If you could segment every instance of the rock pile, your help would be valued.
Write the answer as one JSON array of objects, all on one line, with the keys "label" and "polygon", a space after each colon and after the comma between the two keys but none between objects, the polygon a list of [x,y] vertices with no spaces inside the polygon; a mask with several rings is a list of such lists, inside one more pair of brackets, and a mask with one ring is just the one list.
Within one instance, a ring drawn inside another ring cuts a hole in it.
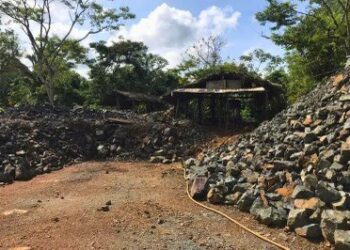
[{"label": "rock pile", "polygon": [[235,143],[206,151],[201,159],[188,159],[185,163],[188,178],[194,180],[190,194],[197,198],[205,198],[212,203],[232,204],[242,211],[251,213],[262,223],[270,226],[285,227],[294,231],[301,236],[309,238],[323,238],[334,244],[340,249],[350,249],[350,149],[350,82],[349,73],[343,73],[320,85],[317,88],[286,110],[278,114],[273,120],[265,122],[251,133],[241,136]]},{"label": "rock pile", "polygon": [[127,159],[131,160],[142,159],[150,159],[154,162],[170,163],[177,160],[182,156],[189,156],[192,148],[202,141],[202,132],[187,121],[173,121],[169,119],[163,122],[155,122],[144,116],[139,116],[131,112],[99,111],[77,108],[72,110],[59,108],[53,110],[48,107],[32,107],[30,108],[22,108],[8,109],[0,115],[0,183],[10,183],[16,180],[27,180],[36,175],[59,169],[66,165],[84,160],[113,159]]}]

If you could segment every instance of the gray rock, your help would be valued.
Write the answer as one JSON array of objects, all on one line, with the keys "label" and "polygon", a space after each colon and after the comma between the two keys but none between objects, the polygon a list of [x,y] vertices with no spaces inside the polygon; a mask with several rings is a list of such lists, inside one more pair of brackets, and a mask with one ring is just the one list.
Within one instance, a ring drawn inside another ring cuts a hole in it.
[{"label": "gray rock", "polygon": [[302,227],[296,228],[295,227],[295,232],[300,236],[310,239],[317,239],[323,236],[322,235],[321,229],[319,224],[310,224]]},{"label": "gray rock", "polygon": [[233,189],[234,185],[238,184],[237,183],[237,179],[231,176],[229,176],[224,179],[224,183],[227,188],[228,191],[231,191]]},{"label": "gray rock", "polygon": [[255,194],[254,196],[253,191],[249,190],[243,194],[237,203],[237,206],[240,211],[248,212],[255,199]]},{"label": "gray rock", "polygon": [[290,161],[281,161],[277,160],[279,161],[274,161],[273,164],[274,168],[273,166],[273,171],[277,171],[288,170],[293,169],[295,167],[295,163]]},{"label": "gray rock", "polygon": [[16,180],[20,180],[24,181],[29,180],[33,177],[33,172],[30,168],[25,162],[20,162],[22,163],[18,163],[15,168],[15,178]]},{"label": "gray rock", "polygon": [[324,169],[328,169],[331,165],[332,163],[327,160],[323,159],[320,159],[319,164],[318,162],[317,168],[320,170]]},{"label": "gray rock", "polygon": [[237,184],[233,187],[232,192],[232,193],[241,192],[239,193],[244,193],[252,187],[253,186],[249,183],[240,183],[238,184]]},{"label": "gray rock", "polygon": [[166,158],[164,159],[163,159],[162,163],[165,164],[171,164],[173,161],[170,159]]},{"label": "gray rock", "polygon": [[197,160],[193,158],[191,158],[187,159],[184,163],[185,167],[190,168],[188,167],[199,165]]},{"label": "gray rock", "polygon": [[328,209],[323,211],[321,217],[321,224],[320,224],[322,232],[323,237],[328,241],[332,243],[334,243],[334,236],[335,230],[339,229],[343,230],[347,230],[349,229],[347,224],[347,220],[348,222],[350,218],[349,212]]},{"label": "gray rock", "polygon": [[337,174],[336,173],[334,170],[329,170],[331,169],[327,170],[326,171],[325,176],[326,180],[331,181],[333,181],[336,177]]},{"label": "gray rock", "polygon": [[338,202],[333,202],[332,205],[334,209],[339,210],[346,210],[350,209],[350,196],[348,194],[344,194]]},{"label": "gray rock", "polygon": [[317,187],[318,181],[318,180],[316,176],[312,174],[309,174],[305,176],[303,181],[304,185],[307,189],[313,190]]},{"label": "gray rock", "polygon": [[341,96],[340,96],[339,100],[342,102],[346,102],[350,101],[350,94],[346,94]]},{"label": "gray rock", "polygon": [[316,194],[323,202],[328,203],[336,202],[340,200],[341,196],[339,192],[333,188],[329,187],[326,183],[322,182],[319,182],[316,189]]},{"label": "gray rock", "polygon": [[237,204],[238,201],[242,195],[243,194],[239,192],[235,192],[237,193],[226,195],[225,198],[225,203],[228,205],[233,205]]},{"label": "gray rock", "polygon": [[14,181],[15,177],[15,169],[12,165],[8,164],[7,164],[4,169],[3,173],[0,172],[0,182],[7,183],[12,183]]},{"label": "gray rock", "polygon": [[314,193],[310,190],[304,186],[300,185],[296,186],[293,192],[291,197],[294,199],[306,199],[310,198],[314,196]]},{"label": "gray rock", "polygon": [[224,198],[224,190],[222,188],[218,187],[214,187],[210,189],[207,195],[207,201],[213,204],[219,204],[224,203],[225,199]]},{"label": "gray rock", "polygon": [[209,186],[208,182],[208,178],[204,176],[196,176],[192,184],[190,193],[192,198],[193,198],[197,200],[202,200],[206,198]]},{"label": "gray rock", "polygon": [[103,145],[99,145],[97,148],[98,153],[101,157],[105,157],[108,153],[108,148]]},{"label": "gray rock", "polygon": [[166,158],[162,156],[151,156],[150,158],[150,162],[153,163],[162,163]]},{"label": "gray rock", "polygon": [[305,133],[304,139],[304,143],[307,144],[311,143],[317,140],[318,139],[316,134],[315,134],[311,132],[306,134]]},{"label": "gray rock", "polygon": [[342,144],[341,148],[340,161],[345,164],[349,161],[350,161],[350,147],[347,143],[343,143],[345,144]]},{"label": "gray rock", "polygon": [[282,208],[276,208],[269,206],[265,207],[263,203],[260,198],[257,198],[254,202],[250,209],[250,213],[254,215],[257,220],[266,225],[270,226],[283,227],[286,225],[287,217],[287,211]]},{"label": "gray rock", "polygon": [[292,209],[289,213],[287,221],[287,226],[292,229],[302,227],[311,223],[309,217],[312,213],[313,211],[309,209]]},{"label": "gray rock", "polygon": [[341,171],[345,169],[345,166],[339,163],[335,162],[330,166],[330,169],[337,171]]},{"label": "gray rock", "polygon": [[335,250],[349,250],[350,248],[350,230],[335,230],[334,236],[335,244]]},{"label": "gray rock", "polygon": [[335,154],[334,150],[330,149],[331,150],[327,150],[323,152],[321,153],[323,154],[321,154],[324,159],[325,160],[329,162],[332,162],[335,155]]},{"label": "gray rock", "polygon": [[259,175],[257,172],[253,172],[253,171],[249,169],[244,169],[246,170],[242,170],[241,175],[243,177],[248,181],[246,182],[253,184],[257,182]]}]

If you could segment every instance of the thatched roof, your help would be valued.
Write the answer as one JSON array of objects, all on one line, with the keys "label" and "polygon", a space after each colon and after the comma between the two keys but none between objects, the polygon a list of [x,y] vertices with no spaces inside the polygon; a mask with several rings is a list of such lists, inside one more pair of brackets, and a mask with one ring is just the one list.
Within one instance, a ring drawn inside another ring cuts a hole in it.
[{"label": "thatched roof", "polygon": [[124,91],[117,90],[114,92],[118,95],[120,95],[129,99],[140,102],[158,103],[162,103],[161,99],[158,97],[150,95],[148,95],[141,93],[128,92]]},{"label": "thatched roof", "polygon": [[236,72],[225,72],[223,73],[218,73],[212,74],[197,81],[196,82],[185,85],[184,88],[206,88],[206,84],[208,81],[229,80],[242,80],[244,88],[252,88],[263,87],[269,92],[283,92],[283,89],[281,85],[272,83],[268,81],[255,76],[252,76],[247,74]]},{"label": "thatched roof", "polygon": [[252,88],[232,89],[216,89],[196,88],[185,88],[177,89],[172,92],[172,94],[219,94],[236,94],[255,93],[262,93],[266,92],[265,88],[263,87],[260,87],[256,88]]}]

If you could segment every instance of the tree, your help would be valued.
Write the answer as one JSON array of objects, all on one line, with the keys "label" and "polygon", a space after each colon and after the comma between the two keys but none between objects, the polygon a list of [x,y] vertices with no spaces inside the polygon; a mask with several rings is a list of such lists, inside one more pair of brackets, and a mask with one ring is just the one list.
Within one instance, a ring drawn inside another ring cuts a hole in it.
[{"label": "tree", "polygon": [[[72,32],[76,27],[89,26],[89,30],[81,37],[75,40],[79,43],[92,35],[97,34],[103,31],[116,30],[120,27],[120,19],[127,19],[135,17],[130,13],[128,8],[122,8],[118,11],[114,9],[108,9],[99,4],[94,0],[37,0],[33,1],[21,0],[0,0],[0,14],[8,18],[22,28],[31,47],[32,52],[31,59],[35,72],[32,76],[34,80],[44,86],[49,100],[50,104],[54,106],[54,80],[56,72],[54,66],[62,51],[67,40],[71,39]],[[62,7],[60,11],[71,18],[68,31],[55,44],[50,44],[50,39],[55,31],[51,28],[53,24],[52,9],[53,4],[61,4]],[[35,32],[36,25],[39,32]],[[52,48],[48,49],[49,45]]]},{"label": "tree", "polygon": [[319,81],[324,78],[343,68],[346,61],[346,57],[350,55],[350,0],[298,0],[295,5],[289,1],[267,0],[268,4],[265,10],[256,14],[256,18],[264,25],[268,23],[271,24],[271,34],[268,38],[286,49],[286,58],[288,73],[288,94],[291,100],[295,100],[299,95],[304,94],[311,89],[315,82]]},{"label": "tree", "polygon": [[270,74],[281,67],[283,63],[283,59],[279,56],[275,56],[261,49],[256,49],[251,52],[247,54],[240,57],[240,61],[251,71],[257,73],[261,76]]},{"label": "tree", "polygon": [[170,71],[166,70],[167,62],[165,59],[157,55],[152,54],[148,52],[148,48],[141,42],[136,42],[128,40],[123,40],[108,46],[104,42],[94,43],[90,45],[97,52],[98,56],[90,65],[90,74],[91,82],[90,101],[94,96],[98,99],[94,101],[101,104],[105,98],[116,90],[132,91],[154,95],[160,95],[165,93],[176,86],[178,81],[177,76]]},{"label": "tree", "polygon": [[289,51],[296,50],[301,56],[305,57],[310,65],[320,65],[311,70],[315,76],[319,75],[323,72],[333,70],[345,62],[346,55],[350,56],[350,22],[349,18],[350,12],[350,0],[299,0],[299,3],[304,2],[308,4],[305,12],[298,10],[298,6],[289,2],[280,2],[276,0],[268,0],[269,6],[263,11],[256,14],[257,19],[264,25],[268,22],[274,24],[271,28],[272,33],[270,38],[277,44],[282,46]]},{"label": "tree", "polygon": [[175,70],[177,74],[181,75],[180,83],[183,84],[193,81],[200,75],[208,70],[210,70],[224,63],[223,62],[221,53],[225,43],[222,37],[218,36],[208,36],[210,37],[202,38],[186,50],[184,57],[182,61]]},{"label": "tree", "polygon": [[198,68],[207,68],[215,66],[221,63],[222,61],[221,53],[225,43],[221,36],[210,36],[206,38],[203,38],[189,48],[186,52],[187,60],[191,62]]},{"label": "tree", "polygon": [[27,68],[17,57],[21,56],[21,55],[17,38],[13,32],[9,31],[0,32],[0,87],[0,105],[8,106],[8,105],[12,104],[11,97],[14,90],[14,85],[18,83],[18,88],[22,93],[26,92],[28,93],[27,89],[24,86],[24,82],[30,82],[30,78],[31,72]]},{"label": "tree", "polygon": [[[305,2],[308,4],[306,8],[307,12],[305,12],[298,10],[298,6],[289,2],[280,2],[277,0],[268,0],[269,6],[264,11],[257,13],[256,18],[264,24],[268,22],[274,23],[272,30],[276,31],[283,27],[289,27],[298,26],[302,24],[306,24],[307,20],[312,20],[314,25],[317,24],[318,28],[327,34],[330,39],[340,40],[345,50],[346,55],[350,56],[350,0],[299,0],[300,3]],[[279,38],[283,40],[283,35],[281,36],[274,32],[273,38],[278,40]],[[310,34],[303,34],[307,36]]]}]

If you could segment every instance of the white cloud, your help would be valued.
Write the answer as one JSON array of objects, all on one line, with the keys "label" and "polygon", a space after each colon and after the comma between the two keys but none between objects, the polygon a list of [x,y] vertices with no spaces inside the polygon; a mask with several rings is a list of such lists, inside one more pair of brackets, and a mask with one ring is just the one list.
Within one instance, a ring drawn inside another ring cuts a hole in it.
[{"label": "white cloud", "polygon": [[240,12],[234,11],[230,8],[226,8],[222,9],[215,6],[210,7],[200,12],[197,18],[189,11],[183,10],[172,7],[164,3],[156,8],[146,17],[141,19],[130,27],[124,27],[112,37],[109,42],[120,40],[120,35],[126,39],[144,42],[150,49],[152,53],[160,54],[168,60],[171,67],[179,63],[185,50],[201,38],[211,35],[222,35],[228,30],[233,29],[237,26]]},{"label": "white cloud", "polygon": [[[238,25],[238,21],[241,14],[230,7],[222,8],[212,6],[201,11],[198,16],[193,15],[190,11],[178,9],[170,6],[164,3],[157,7],[145,17],[129,27],[123,27],[110,38],[109,42],[119,40],[118,36],[123,36],[124,38],[143,42],[149,47],[151,52],[162,56],[168,60],[171,66],[177,65],[181,60],[185,50],[201,38],[211,35],[221,35],[228,31],[233,30]],[[68,30],[71,21],[66,8],[61,2],[55,2],[52,7],[52,22],[51,35],[57,35],[62,38]],[[19,36],[23,50],[25,50],[27,55],[32,53],[28,39],[24,33],[20,28],[20,26],[12,22],[8,23],[9,27],[13,28]],[[81,38],[86,34],[88,27],[78,26],[72,30],[71,38]],[[38,25],[33,23],[32,28],[35,35],[39,33],[39,29]],[[94,41],[94,37],[90,37],[82,43],[85,46]],[[77,67],[79,72],[86,76],[86,68]],[[34,0],[28,0],[28,4],[33,4]]]}]

